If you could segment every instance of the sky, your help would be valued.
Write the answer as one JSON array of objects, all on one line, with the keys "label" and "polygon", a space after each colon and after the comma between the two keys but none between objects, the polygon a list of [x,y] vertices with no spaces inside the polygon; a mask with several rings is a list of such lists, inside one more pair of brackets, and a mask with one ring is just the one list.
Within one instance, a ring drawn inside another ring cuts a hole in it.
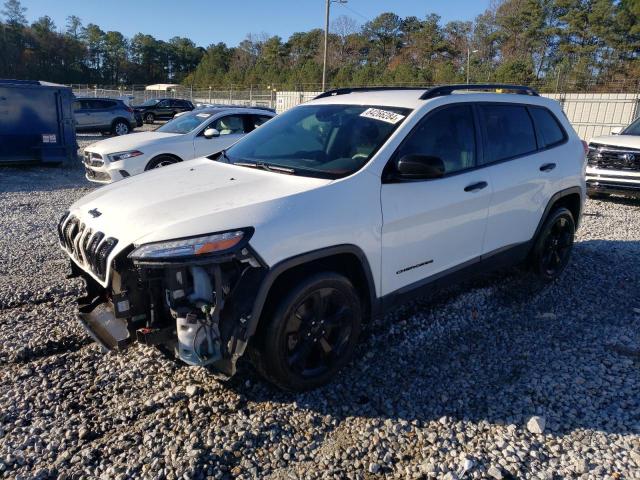
[{"label": "sky", "polygon": [[[139,32],[150,34],[159,39],[166,40],[174,36],[190,37],[199,47],[222,41],[233,47],[244,39],[248,33],[264,33],[281,36],[285,41],[291,33],[324,27],[325,0],[234,0],[226,1],[202,0],[21,0],[22,5],[27,8],[26,16],[30,23],[42,15],[49,15],[59,29],[64,29],[67,16],[74,14],[80,17],[84,24],[95,23],[105,31],[112,30],[120,31],[129,38]],[[488,8],[489,0],[348,0],[348,4],[331,3],[331,18],[346,14],[361,25],[384,11],[391,11],[402,17],[413,15],[422,18],[428,13],[438,13],[444,22],[452,20],[470,20]]]}]

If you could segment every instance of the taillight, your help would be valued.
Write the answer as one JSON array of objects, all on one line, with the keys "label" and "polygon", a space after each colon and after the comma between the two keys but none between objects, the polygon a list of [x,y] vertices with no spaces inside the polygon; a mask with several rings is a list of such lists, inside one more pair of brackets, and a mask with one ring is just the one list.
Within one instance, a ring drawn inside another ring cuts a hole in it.
[{"label": "taillight", "polygon": [[587,155],[589,150],[588,143],[586,141],[582,140],[583,150],[584,148],[584,154]]},{"label": "taillight", "polygon": [[134,113],[133,107],[132,109],[130,106],[127,106],[126,108],[127,112],[132,113]]}]

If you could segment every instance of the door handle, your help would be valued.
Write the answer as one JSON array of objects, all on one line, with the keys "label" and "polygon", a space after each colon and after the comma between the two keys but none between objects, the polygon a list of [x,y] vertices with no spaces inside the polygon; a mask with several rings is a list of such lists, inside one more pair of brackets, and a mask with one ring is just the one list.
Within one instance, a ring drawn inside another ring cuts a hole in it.
[{"label": "door handle", "polygon": [[480,182],[478,182],[467,186],[464,189],[465,192],[475,192],[483,189],[487,187],[488,183],[484,181]]},{"label": "door handle", "polygon": [[553,170],[556,166],[556,164],[554,163],[546,163],[542,165],[541,165],[539,169],[539,170],[543,172],[547,172]]}]

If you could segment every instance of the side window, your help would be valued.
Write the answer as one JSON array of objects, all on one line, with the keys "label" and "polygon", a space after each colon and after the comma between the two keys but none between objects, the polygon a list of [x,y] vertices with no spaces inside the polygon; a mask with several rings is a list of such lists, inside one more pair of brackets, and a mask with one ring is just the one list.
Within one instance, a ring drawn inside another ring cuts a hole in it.
[{"label": "side window", "polygon": [[77,100],[73,102],[73,106],[72,107],[74,112],[79,110],[83,108],[82,107],[81,101]]},{"label": "side window", "polygon": [[566,138],[566,134],[553,114],[548,109],[537,107],[529,107],[529,110],[532,116],[542,143],[541,147],[551,147],[563,142]]},{"label": "side window", "polygon": [[426,116],[411,133],[396,153],[400,157],[411,154],[415,154],[439,157],[443,160],[445,167],[445,174],[451,173],[474,167],[476,163],[476,153],[475,130],[472,107],[468,105],[454,105],[439,110]]},{"label": "side window", "polygon": [[169,100],[163,100],[156,104],[157,109],[158,108],[168,108],[170,105]]},{"label": "side window", "polygon": [[244,128],[243,119],[241,115],[229,115],[231,116],[226,116],[219,119],[214,122],[213,128],[217,129],[220,133],[220,135],[241,134],[245,133]]},{"label": "side window", "polygon": [[245,115],[245,122],[246,120],[245,126],[246,134],[254,130],[272,118],[272,117],[261,115]]},{"label": "side window", "polygon": [[486,133],[484,149],[484,163],[490,163],[537,151],[537,146],[533,124],[525,106],[504,104],[498,105],[493,104],[485,105],[479,104],[481,120],[484,125]]}]

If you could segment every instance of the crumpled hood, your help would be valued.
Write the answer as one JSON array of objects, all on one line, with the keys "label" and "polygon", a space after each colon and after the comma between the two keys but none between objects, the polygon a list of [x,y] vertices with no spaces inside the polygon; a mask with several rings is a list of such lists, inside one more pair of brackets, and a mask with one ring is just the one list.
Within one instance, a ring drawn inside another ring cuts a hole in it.
[{"label": "crumpled hood", "polygon": [[126,135],[118,136],[103,140],[90,145],[86,150],[104,155],[119,152],[141,148],[151,143],[155,143],[164,139],[172,138],[181,134],[157,132],[152,131],[150,132],[143,132],[133,133]]},{"label": "crumpled hood", "polygon": [[614,146],[623,148],[627,148],[640,149],[640,136],[634,135],[605,135],[603,136],[594,137],[590,141],[590,143],[594,143]]},{"label": "crumpled hood", "polygon": [[270,216],[286,211],[287,197],[328,184],[330,180],[301,177],[236,166],[201,158],[151,171],[99,188],[71,205],[71,213],[79,218],[93,230],[118,239],[118,244],[114,254],[133,243],[139,244],[253,226],[269,221]]}]

